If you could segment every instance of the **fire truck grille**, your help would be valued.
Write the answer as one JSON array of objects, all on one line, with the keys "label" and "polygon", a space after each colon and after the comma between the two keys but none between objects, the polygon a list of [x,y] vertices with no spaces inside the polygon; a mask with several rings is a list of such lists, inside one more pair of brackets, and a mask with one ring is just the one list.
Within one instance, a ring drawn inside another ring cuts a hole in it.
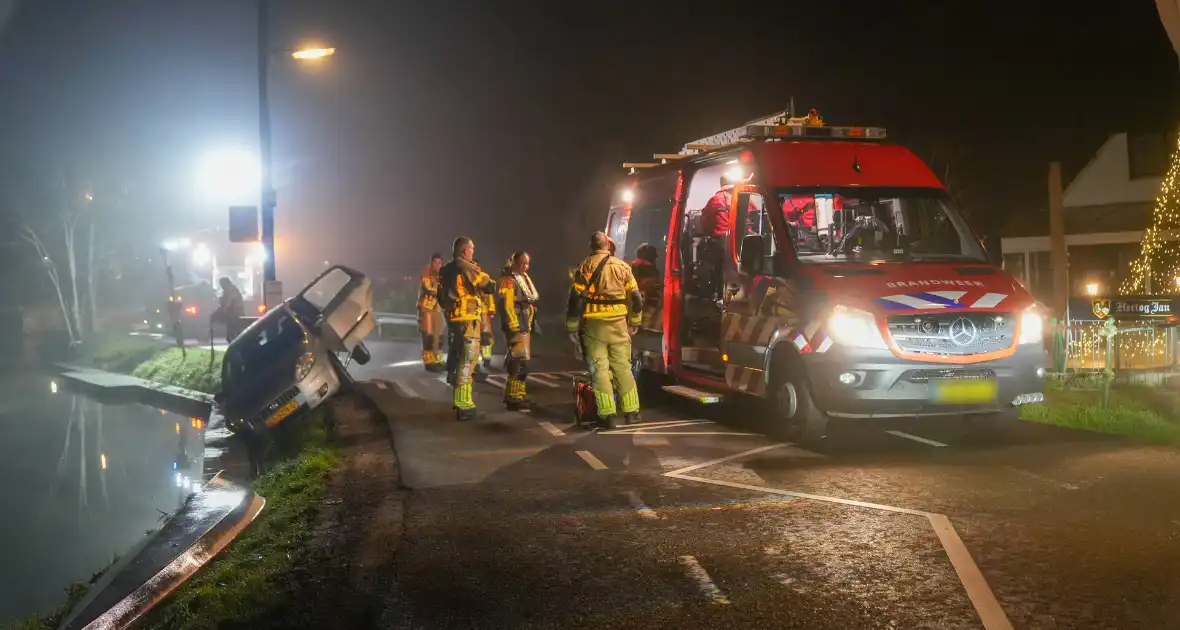
[{"label": "fire truck grille", "polygon": [[932,380],[982,380],[995,378],[995,372],[990,369],[955,369],[923,369],[906,372],[905,377],[909,382],[922,383]]},{"label": "fire truck grille", "polygon": [[907,353],[960,356],[994,352],[1010,348],[1016,340],[1016,316],[1010,313],[987,312],[957,313],[950,312],[916,315],[895,315],[888,318],[888,329],[898,348]]}]

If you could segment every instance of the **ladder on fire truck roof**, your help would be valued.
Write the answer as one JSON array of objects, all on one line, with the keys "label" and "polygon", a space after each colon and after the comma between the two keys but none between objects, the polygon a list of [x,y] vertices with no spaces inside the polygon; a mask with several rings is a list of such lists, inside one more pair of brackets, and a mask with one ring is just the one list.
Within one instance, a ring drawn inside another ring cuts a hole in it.
[{"label": "ladder on fire truck roof", "polygon": [[885,129],[876,127],[827,127],[816,110],[812,109],[804,116],[791,116],[792,108],[752,121],[733,129],[688,143],[678,154],[653,154],[659,162],[623,163],[633,175],[637,169],[655,167],[668,162],[758,140],[793,139],[868,139],[879,140],[885,138]]}]

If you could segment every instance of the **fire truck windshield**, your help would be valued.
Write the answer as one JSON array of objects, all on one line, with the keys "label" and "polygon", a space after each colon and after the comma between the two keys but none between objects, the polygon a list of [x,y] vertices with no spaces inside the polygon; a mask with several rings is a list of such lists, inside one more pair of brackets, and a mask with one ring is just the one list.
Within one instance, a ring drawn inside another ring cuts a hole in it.
[{"label": "fire truck windshield", "polygon": [[791,233],[791,238],[800,261],[806,264],[848,260],[930,262],[953,260],[979,262],[988,261],[984,251],[945,193],[941,190],[901,188],[847,188],[779,189],[778,199]]}]

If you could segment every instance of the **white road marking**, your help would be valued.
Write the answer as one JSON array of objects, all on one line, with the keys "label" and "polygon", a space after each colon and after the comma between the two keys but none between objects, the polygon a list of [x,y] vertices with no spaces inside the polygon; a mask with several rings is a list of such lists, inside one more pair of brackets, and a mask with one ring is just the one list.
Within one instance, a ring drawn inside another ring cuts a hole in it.
[{"label": "white road marking", "polygon": [[977,612],[985,630],[1012,630],[1012,625],[973,559],[958,535],[948,517],[944,515],[906,508],[760,486],[692,476],[685,473],[787,445],[783,444],[772,444],[665,473],[667,477],[765,493],[896,513],[925,517],[935,531],[970,600]]},{"label": "white road marking", "polygon": [[946,447],[946,444],[925,438],[900,431],[894,430],[890,430],[885,432],[897,437],[910,440],[931,446],[938,447]]},{"label": "white road marking", "polygon": [[[738,436],[746,436],[763,437],[761,434],[740,432],[722,432],[718,431],[708,432],[687,432],[665,431],[633,431],[629,432],[621,432],[615,434],[629,435],[678,436],[711,435]],[[605,432],[603,434],[611,434],[614,432]]]},{"label": "white road marking", "polygon": [[677,420],[673,421],[644,422],[628,426],[603,433],[608,434],[623,434],[655,429],[660,429],[703,424],[710,424],[714,422],[707,420]]},{"label": "white road marking", "polygon": [[506,387],[506,377],[499,375],[493,375],[488,377],[485,381],[486,384],[489,384],[498,388],[503,389]]},{"label": "white road marking", "polygon": [[636,434],[638,435],[633,442],[635,446],[645,447],[666,446],[670,444],[667,439],[658,435],[660,434]]},{"label": "white road marking", "polygon": [[417,360],[410,360],[397,362],[389,364],[387,367],[401,367],[419,364],[423,364],[423,360],[419,359]]},{"label": "white road marking", "polygon": [[386,390],[388,386],[387,385],[384,381],[375,381],[375,385],[378,389],[385,390]]},{"label": "white road marking", "polygon": [[646,505],[636,491],[632,490],[626,493],[629,502],[636,511],[639,516],[646,519],[655,520],[659,519],[659,515],[653,510]]},{"label": "white road marking", "polygon": [[585,461],[592,469],[599,470],[603,470],[608,468],[604,463],[591,453],[589,451],[579,450],[574,452]]},{"label": "white road marking", "polygon": [[540,375],[529,375],[527,378],[528,381],[547,387],[554,388],[558,387],[557,383],[539,378]]},{"label": "white road marking", "polygon": [[1011,630],[1013,627],[978,567],[948,518],[940,514],[928,514],[928,518],[947,554],[986,630]]},{"label": "white road marking", "polygon": [[685,555],[677,558],[684,567],[689,578],[693,580],[702,592],[713,604],[724,605],[730,604],[729,600],[719,588],[715,585],[710,577],[694,556]]},{"label": "white road marking", "polygon": [[1027,470],[1013,467],[1005,467],[1009,470],[1016,473],[1041,482],[1059,487],[1068,490],[1075,491],[1080,489],[1080,486],[1071,483],[1059,481]]},{"label": "white road marking", "polygon": [[422,396],[407,383],[403,381],[395,381],[391,384],[397,392],[404,397],[411,398],[422,398]]},{"label": "white road marking", "polygon": [[546,421],[543,421],[538,424],[552,435],[556,437],[563,436],[566,434],[563,431],[551,423]]}]

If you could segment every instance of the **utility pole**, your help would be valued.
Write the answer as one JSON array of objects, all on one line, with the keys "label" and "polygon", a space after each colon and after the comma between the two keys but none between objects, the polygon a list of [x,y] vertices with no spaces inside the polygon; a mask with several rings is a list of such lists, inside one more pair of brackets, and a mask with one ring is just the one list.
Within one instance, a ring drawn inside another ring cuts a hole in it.
[{"label": "utility pole", "polygon": [[263,264],[264,294],[269,302],[265,304],[268,309],[276,305],[269,303],[270,291],[269,285],[277,280],[274,244],[275,227],[274,222],[274,214],[277,203],[277,196],[273,185],[271,153],[271,131],[268,86],[268,72],[270,59],[269,40],[269,21],[268,0],[257,0],[258,14],[257,18],[258,74],[258,95],[261,174],[261,239],[265,252],[265,260]]},{"label": "utility pole", "polygon": [[1069,298],[1068,259],[1063,208],[1063,194],[1060,162],[1053,162],[1049,164],[1048,181],[1049,221],[1051,251],[1050,260],[1052,268],[1054,311],[1058,317],[1066,312]]}]

